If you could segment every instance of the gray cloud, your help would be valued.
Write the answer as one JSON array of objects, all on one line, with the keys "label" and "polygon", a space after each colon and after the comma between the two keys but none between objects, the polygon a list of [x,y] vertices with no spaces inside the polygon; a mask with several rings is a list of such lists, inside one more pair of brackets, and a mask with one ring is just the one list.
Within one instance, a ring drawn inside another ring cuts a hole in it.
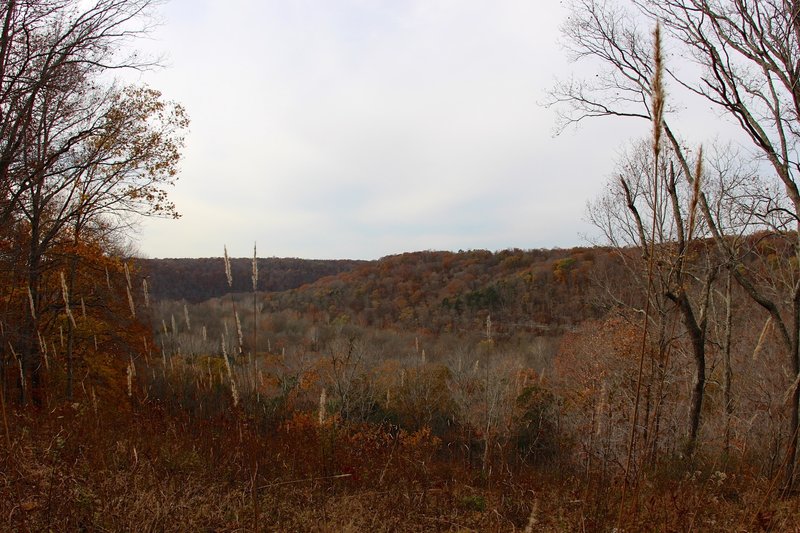
[{"label": "gray cloud", "polygon": [[582,242],[578,234],[589,230],[581,220],[586,201],[593,196],[612,167],[615,146],[632,134],[619,123],[593,123],[575,133],[553,139],[553,112],[539,105],[555,76],[571,69],[557,44],[558,26],[566,15],[556,2],[481,2],[434,0],[399,2],[314,0],[290,2],[172,0],[163,10],[165,21],[150,46],[168,53],[168,68],[146,75],[143,80],[185,105],[193,119],[182,174],[173,196],[184,216],[180,221],[145,221],[140,248],[153,257],[218,255],[226,242],[231,253],[244,255],[256,240],[262,255],[373,258],[392,253],[429,248],[441,249],[572,246]]}]

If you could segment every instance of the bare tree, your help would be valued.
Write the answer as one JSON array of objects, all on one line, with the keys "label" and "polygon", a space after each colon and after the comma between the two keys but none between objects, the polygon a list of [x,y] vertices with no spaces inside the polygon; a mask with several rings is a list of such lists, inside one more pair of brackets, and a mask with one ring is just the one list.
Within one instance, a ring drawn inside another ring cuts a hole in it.
[{"label": "bare tree", "polygon": [[[590,205],[589,220],[603,232],[606,241],[615,248],[631,279],[650,300],[648,320],[652,321],[651,360],[651,378],[645,396],[645,426],[653,451],[657,440],[658,416],[664,375],[663,364],[668,349],[687,337],[694,370],[690,406],[688,410],[686,451],[692,454],[699,431],[706,376],[706,340],[710,291],[718,270],[716,258],[706,252],[702,258],[691,260],[690,249],[696,238],[703,236],[705,231],[696,218],[697,193],[687,187],[680,168],[676,168],[673,151],[667,146],[656,163],[649,141],[634,145],[620,160],[617,176],[610,180],[605,194]],[[626,301],[611,294],[616,305],[635,308],[643,313],[641,301]],[[675,329],[669,325],[676,314],[685,326],[677,338],[666,333]],[[651,272],[646,266],[651,259],[654,266]],[[653,289],[647,293],[648,278]],[[652,422],[647,418],[652,411]]]},{"label": "bare tree", "polygon": [[[666,65],[672,81],[735,119],[740,128],[751,141],[751,158],[763,160],[784,191],[779,196],[771,186],[759,189],[745,202],[757,222],[768,225],[790,243],[796,257],[800,258],[800,193],[798,189],[800,118],[800,6],[797,2],[784,0],[632,0],[616,2],[601,0],[573,0],[571,16],[563,31],[575,59],[591,58],[600,61],[601,70],[592,82],[570,80],[553,89],[553,102],[565,104],[561,107],[564,124],[576,123],[588,117],[621,116],[652,119],[651,102],[653,66],[649,39],[637,28],[662,23],[675,54],[694,62],[696,69],[679,69],[680,65]],[[800,279],[779,297],[761,288],[744,265],[742,250],[736,246],[715,214],[704,192],[700,191],[698,206],[737,282],[753,300],[773,317],[795,380],[791,390],[790,438],[787,448],[786,486],[793,485],[797,454],[800,393]],[[685,177],[692,184],[697,177],[668,114],[663,121],[664,131]],[[788,310],[784,311],[783,301],[788,301]]]}]

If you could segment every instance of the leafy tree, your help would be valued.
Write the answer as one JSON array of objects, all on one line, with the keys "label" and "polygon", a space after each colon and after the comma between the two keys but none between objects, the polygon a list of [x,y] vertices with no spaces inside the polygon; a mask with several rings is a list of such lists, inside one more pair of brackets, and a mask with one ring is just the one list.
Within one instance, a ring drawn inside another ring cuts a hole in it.
[{"label": "leafy tree", "polygon": [[[0,231],[24,253],[11,258],[12,284],[9,291],[23,290],[30,296],[19,303],[30,308],[14,339],[6,339],[18,347],[23,368],[21,380],[30,379],[32,393],[40,389],[41,351],[37,339],[45,323],[46,301],[51,290],[49,272],[68,270],[63,289],[64,310],[69,306],[80,255],[73,252],[69,261],[53,252],[69,241],[76,251],[87,232],[107,235],[130,224],[130,215],[176,216],[174,206],[169,202],[165,189],[175,179],[187,118],[181,106],[163,101],[159,93],[148,88],[124,87],[106,81],[113,69],[149,67],[135,55],[123,56],[119,53],[132,39],[146,33],[151,0],[99,0],[89,3],[73,0],[17,1],[6,2],[0,8],[3,29],[0,46],[0,179],[3,193],[0,199]],[[20,392],[27,388],[20,382]]]}]

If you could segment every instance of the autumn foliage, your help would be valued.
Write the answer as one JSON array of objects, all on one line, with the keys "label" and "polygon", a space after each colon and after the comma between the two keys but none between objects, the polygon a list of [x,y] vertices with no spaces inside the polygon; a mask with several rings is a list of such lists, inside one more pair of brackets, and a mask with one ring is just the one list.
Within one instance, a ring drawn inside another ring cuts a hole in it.
[{"label": "autumn foliage", "polygon": [[[800,388],[798,236],[785,219],[788,203],[744,189],[703,190],[703,157],[687,155],[657,110],[652,118],[654,138],[633,150],[590,214],[610,245],[564,250],[426,251],[388,256],[376,261],[316,261],[233,259],[173,260],[136,261],[124,244],[130,216],[178,216],[165,190],[175,179],[188,120],[182,108],[150,88],[102,84],[107,69],[144,66],[113,54],[121,42],[145,31],[128,25],[150,5],[148,0],[64,2],[7,2],[0,7],[4,35],[0,42],[0,341],[2,444],[0,455],[0,529],[16,531],[128,530],[500,531],[791,531],[800,528],[796,469]],[[611,80],[663,110],[661,26],[655,26],[652,69],[639,52],[624,67],[631,76]],[[617,24],[618,16],[577,19],[578,44],[604,43],[616,33],[584,33],[593,24]],[[744,222],[723,219],[741,198],[751,198]],[[693,25],[681,26],[680,18],[664,22],[692,37]],[[590,15],[606,8],[586,0]]]}]

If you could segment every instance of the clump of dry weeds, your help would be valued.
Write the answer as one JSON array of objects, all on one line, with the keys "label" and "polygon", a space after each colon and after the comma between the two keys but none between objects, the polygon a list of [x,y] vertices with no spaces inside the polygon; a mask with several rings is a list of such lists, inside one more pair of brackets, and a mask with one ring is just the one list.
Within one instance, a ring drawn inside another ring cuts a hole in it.
[{"label": "clump of dry weeds", "polygon": [[644,481],[628,500],[619,525],[620,485],[615,482],[582,477],[568,469],[522,466],[489,476],[453,456],[452,445],[424,430],[410,433],[389,426],[367,425],[349,426],[334,418],[320,424],[316,413],[298,414],[265,431],[238,414],[203,419],[172,412],[153,402],[142,402],[125,411],[94,409],[81,403],[49,413],[16,412],[12,414],[12,449],[0,453],[0,529],[12,531],[135,531],[523,531],[529,524],[533,531],[609,531],[618,525],[626,531],[702,530],[707,531],[786,531],[800,527],[800,500],[769,498],[769,480],[696,472],[667,479]]}]

